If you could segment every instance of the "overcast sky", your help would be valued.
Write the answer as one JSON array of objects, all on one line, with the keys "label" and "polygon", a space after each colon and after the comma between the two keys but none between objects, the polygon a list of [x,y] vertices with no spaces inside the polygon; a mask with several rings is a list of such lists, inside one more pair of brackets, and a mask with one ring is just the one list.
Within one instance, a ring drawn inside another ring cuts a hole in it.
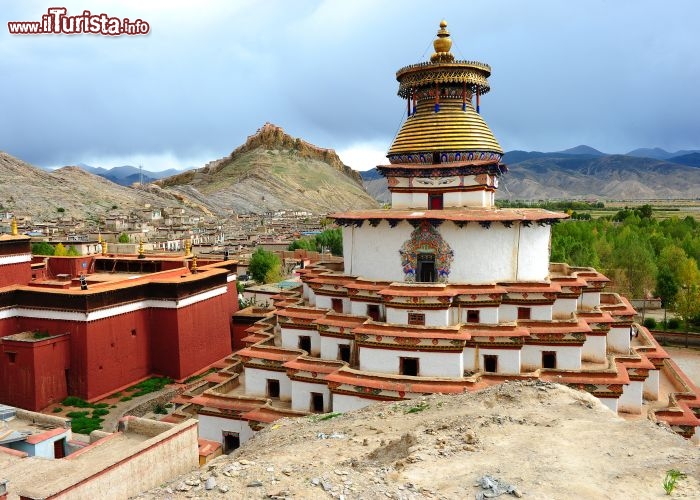
[{"label": "overcast sky", "polygon": [[[504,149],[556,151],[584,143],[608,153],[623,153],[638,147],[661,147],[670,151],[700,148],[700,2],[693,0],[526,0],[413,1],[349,0],[305,1],[279,0],[0,0],[0,150],[42,167],[84,163],[107,167],[140,163],[149,170],[197,166],[227,155],[267,120],[319,146],[337,149],[345,163],[362,171],[381,163],[405,113],[405,102],[397,97],[396,69],[429,58],[439,21],[447,19],[456,57],[485,62],[492,65],[491,92],[482,99],[482,114]],[[146,36],[56,35],[22,36],[9,34],[7,21],[39,21],[49,8],[58,6],[75,15],[85,11],[148,21],[151,32]]]}]

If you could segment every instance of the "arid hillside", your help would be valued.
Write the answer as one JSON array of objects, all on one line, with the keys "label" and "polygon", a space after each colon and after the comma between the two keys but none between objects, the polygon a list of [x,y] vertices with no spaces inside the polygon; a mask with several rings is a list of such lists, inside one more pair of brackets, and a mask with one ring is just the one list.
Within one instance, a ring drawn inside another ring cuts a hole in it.
[{"label": "arid hillside", "polygon": [[231,455],[219,457],[206,466],[137,497],[144,499],[189,498],[282,498],[409,499],[430,498],[453,499],[477,498],[480,492],[489,492],[478,485],[486,475],[511,488],[512,493],[500,498],[557,499],[667,499],[662,484],[667,471],[675,468],[687,476],[678,480],[672,498],[700,498],[700,449],[665,427],[644,419],[630,421],[617,417],[594,397],[553,383],[535,382],[510,382],[475,393],[452,396],[435,395],[396,403],[380,403],[346,414],[280,420],[263,431]]},{"label": "arid hillside", "polygon": [[343,164],[333,150],[316,147],[298,138],[290,137],[280,127],[267,123],[227,157],[209,163],[205,167],[163,179],[157,182],[164,190],[197,200],[206,205],[214,212],[262,212],[281,209],[304,210],[317,213],[351,209],[376,207],[377,203],[365,192],[358,172]]},{"label": "arid hillside", "polygon": [[64,167],[50,172],[31,165],[0,150],[0,210],[13,211],[22,216],[30,215],[37,220],[55,218],[59,213],[79,219],[85,219],[91,216],[104,215],[115,207],[124,212],[142,208],[148,203],[158,207],[177,207],[188,206],[175,195],[165,192],[157,186],[149,185],[142,189],[120,186],[101,177],[87,172],[79,167]]}]

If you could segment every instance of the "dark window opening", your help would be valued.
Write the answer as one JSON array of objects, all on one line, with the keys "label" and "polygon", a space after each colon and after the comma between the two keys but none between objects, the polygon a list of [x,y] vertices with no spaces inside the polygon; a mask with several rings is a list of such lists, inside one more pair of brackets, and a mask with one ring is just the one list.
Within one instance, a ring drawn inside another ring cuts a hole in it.
[{"label": "dark window opening", "polygon": [[425,325],[425,314],[423,313],[408,313],[408,324],[411,325],[419,325],[417,326]]},{"label": "dark window opening", "polygon": [[315,412],[324,412],[324,401],[323,394],[319,393],[311,392],[310,395],[310,411]]},{"label": "dark window opening", "polygon": [[419,372],[419,358],[405,357],[400,357],[400,372],[402,375],[413,376],[418,376]]},{"label": "dark window opening", "polygon": [[440,154],[439,152],[433,152],[433,164],[439,164],[441,163],[441,159]]},{"label": "dark window opening", "polygon": [[420,282],[435,282],[436,277],[435,266],[435,255],[431,253],[419,253],[417,257],[417,280]]},{"label": "dark window opening", "polygon": [[134,337],[137,335],[137,331],[136,329],[132,329],[131,332],[131,336]]},{"label": "dark window opening", "polygon": [[239,433],[235,432],[223,431],[223,450],[224,454],[229,454],[240,447],[240,440]]},{"label": "dark window opening", "polygon": [[542,367],[547,368],[556,369],[556,351],[542,351]]},{"label": "dark window opening", "polygon": [[350,345],[346,344],[339,344],[338,347],[338,359],[348,363],[350,363],[350,359],[351,353]]},{"label": "dark window opening", "polygon": [[478,310],[467,310],[467,320],[466,318],[467,323],[479,323],[480,321],[480,311]]},{"label": "dark window opening", "polygon": [[279,398],[280,394],[280,385],[279,380],[273,379],[267,379],[267,397],[272,398]]},{"label": "dark window opening", "polygon": [[333,311],[334,311],[338,313],[342,313],[343,311],[342,299],[338,299],[334,298],[331,301]]},{"label": "dark window opening", "polygon": [[498,355],[483,355],[484,365],[484,371],[491,373],[496,373],[498,368]]},{"label": "dark window opening", "polygon": [[308,353],[312,352],[311,351],[311,337],[309,336],[300,336],[298,340],[298,347],[303,350],[304,350]]},{"label": "dark window opening", "polygon": [[529,307],[518,307],[517,314],[517,319],[525,320],[529,320],[531,317],[531,308]]},{"label": "dark window opening", "polygon": [[64,458],[65,456],[65,450],[64,446],[65,442],[65,439],[59,439],[53,443],[54,451],[54,458],[57,459]]},{"label": "dark window opening", "polygon": [[6,352],[6,355],[7,353],[9,363],[13,364],[16,360],[16,353],[14,352]]},{"label": "dark window opening", "polygon": [[439,210],[443,209],[443,194],[429,194],[429,209],[434,210]]},{"label": "dark window opening", "polygon": [[368,316],[374,321],[380,321],[380,309],[379,305],[375,304],[370,304],[368,305],[367,306],[367,316]]}]

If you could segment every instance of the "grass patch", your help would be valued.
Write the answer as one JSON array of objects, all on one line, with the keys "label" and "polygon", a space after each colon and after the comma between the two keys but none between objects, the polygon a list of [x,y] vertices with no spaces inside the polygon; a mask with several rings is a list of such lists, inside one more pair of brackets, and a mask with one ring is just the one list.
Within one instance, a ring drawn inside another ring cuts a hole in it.
[{"label": "grass patch", "polygon": [[98,409],[106,408],[110,406],[108,405],[110,404],[102,402],[104,403],[98,403],[93,405],[92,407]]},{"label": "grass patch", "polygon": [[126,402],[132,400],[132,397],[130,396],[125,396],[119,399],[120,402]]},{"label": "grass patch", "polygon": [[405,414],[413,413],[417,413],[425,410],[429,408],[430,406],[427,402],[423,401],[422,401],[417,404],[409,408],[404,411]]},{"label": "grass patch", "polygon": [[84,434],[89,434],[95,430],[101,429],[101,423],[105,420],[98,417],[89,417],[85,416],[83,417],[79,417],[72,419],[71,425],[72,431],[77,433]]},{"label": "grass patch", "polygon": [[109,414],[109,410],[102,408],[96,408],[98,409],[94,409],[92,413],[92,417],[98,417],[103,416]]},{"label": "grass patch", "polygon": [[173,379],[166,377],[152,377],[129,388],[130,391],[135,391],[130,397],[137,397],[162,390],[167,385],[173,383]]},{"label": "grass patch", "polygon": [[83,399],[78,397],[73,396],[69,396],[62,401],[63,406],[68,406],[80,408],[93,408],[94,406],[93,404],[89,403]]},{"label": "grass patch", "polygon": [[675,469],[669,469],[666,473],[663,483],[663,487],[667,495],[671,495],[676,486],[678,480],[686,477],[687,475]]},{"label": "grass patch", "polygon": [[59,412],[63,411],[63,408],[59,407],[54,407],[52,411],[54,413],[61,413]]},{"label": "grass patch", "polygon": [[78,419],[87,417],[87,416],[89,412],[87,411],[71,411],[66,414],[66,417],[73,419]]},{"label": "grass patch", "polygon": [[122,394],[121,392],[117,392],[108,397],[111,398],[118,398],[122,396]]},{"label": "grass patch", "polygon": [[154,413],[159,414],[167,414],[168,412],[164,405],[160,404],[156,404],[153,410]]}]

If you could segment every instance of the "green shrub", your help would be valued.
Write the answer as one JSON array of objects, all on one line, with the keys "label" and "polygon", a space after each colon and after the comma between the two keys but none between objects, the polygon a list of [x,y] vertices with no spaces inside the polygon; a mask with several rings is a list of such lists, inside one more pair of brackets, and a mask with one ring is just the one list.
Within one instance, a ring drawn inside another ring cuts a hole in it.
[{"label": "green shrub", "polygon": [[166,377],[152,377],[129,388],[129,390],[137,391],[130,396],[136,397],[159,391],[163,389],[167,385],[172,383],[173,379]]},{"label": "green shrub", "polygon": [[78,397],[73,396],[69,396],[62,401],[62,405],[83,408],[92,408],[93,406],[92,404]]},{"label": "green shrub", "polygon": [[104,403],[98,403],[93,405],[93,408],[101,409],[102,408],[106,408],[110,406],[108,405],[110,404],[102,402]]},{"label": "green shrub", "polygon": [[160,404],[156,404],[153,410],[154,413],[159,414],[167,414],[168,412],[164,405]]},{"label": "green shrub", "polygon": [[82,434],[88,434],[95,430],[101,429],[101,424],[105,419],[95,417],[89,418],[85,416],[83,417],[74,418],[71,423],[71,427],[74,432]]},{"label": "green shrub", "polygon": [[651,329],[656,329],[657,325],[657,321],[653,318],[646,318],[643,323],[646,328]]},{"label": "green shrub", "polygon": [[102,408],[97,408],[99,409],[94,409],[92,413],[92,417],[98,417],[103,416],[109,414],[109,410]]},{"label": "green shrub", "polygon": [[54,413],[59,413],[64,410],[60,407],[54,407],[52,411]]},{"label": "green shrub", "polygon": [[125,396],[119,399],[120,402],[126,402],[132,400],[132,397],[130,396]]},{"label": "green shrub", "polygon": [[679,328],[680,326],[680,321],[676,318],[672,318],[668,320],[668,328],[674,330]]},{"label": "green shrub", "polygon": [[73,419],[77,419],[84,418],[88,415],[89,411],[71,411],[66,414],[66,417]]}]

